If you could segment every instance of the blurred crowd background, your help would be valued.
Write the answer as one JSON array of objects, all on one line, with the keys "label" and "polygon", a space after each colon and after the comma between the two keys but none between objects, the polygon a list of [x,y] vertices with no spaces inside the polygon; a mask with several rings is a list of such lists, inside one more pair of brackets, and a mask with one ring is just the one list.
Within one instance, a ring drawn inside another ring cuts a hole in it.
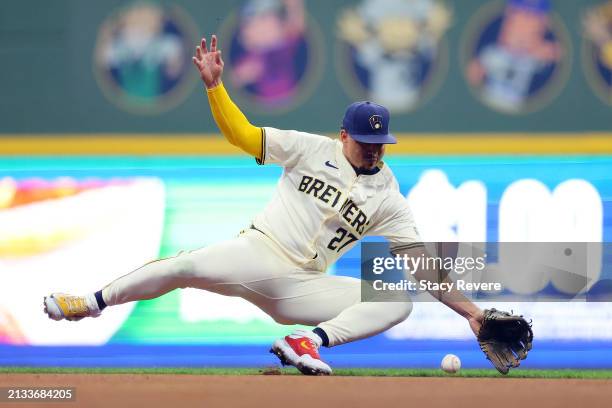
[{"label": "blurred crowd background", "polygon": [[[371,99],[388,107],[392,113],[391,128],[401,141],[387,155],[426,241],[611,242],[612,234],[612,0],[356,0],[106,1],[102,2],[9,0],[0,6],[0,365],[147,365],[264,363],[268,342],[287,331],[246,301],[185,289],[154,300],[113,308],[98,319],[76,323],[49,321],[42,312],[42,297],[56,290],[80,293],[94,290],[150,260],[234,237],[270,198],[281,169],[273,166],[260,167],[221,138],[209,111],[204,89],[190,60],[201,36],[218,35],[225,62],[224,84],[253,124],[336,136],[345,107],[354,100]],[[537,301],[507,305],[533,318],[538,348],[525,364],[534,367],[612,367],[612,324],[612,304],[562,301],[574,295],[555,286],[554,279],[520,289]],[[411,318],[384,334],[334,351],[329,360],[348,365],[438,365],[440,355],[456,350],[466,367],[486,366],[465,322],[435,303],[416,303]],[[612,260],[596,255],[597,272],[585,291],[611,287]],[[356,247],[328,273],[359,276],[360,248]],[[97,345],[95,354],[82,361],[66,345]],[[162,345],[198,345],[199,360]],[[161,346],[136,359],[129,346]],[[209,354],[234,356],[237,346],[245,359],[213,360]],[[572,356],[558,362],[553,350],[566,346]],[[585,266],[576,262],[574,273],[582,274]]]}]

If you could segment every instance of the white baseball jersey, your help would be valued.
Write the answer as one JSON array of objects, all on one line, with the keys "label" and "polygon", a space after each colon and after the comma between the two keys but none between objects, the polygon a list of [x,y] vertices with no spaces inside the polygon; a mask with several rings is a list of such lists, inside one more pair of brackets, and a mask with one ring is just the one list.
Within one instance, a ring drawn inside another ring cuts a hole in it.
[{"label": "white baseball jersey", "polygon": [[149,263],[113,281],[103,289],[102,296],[108,306],[139,300],[156,298],[177,288],[197,288],[227,296],[237,296],[247,300],[282,324],[317,326],[327,334],[330,347],[378,334],[405,319],[413,308],[409,302],[362,302],[361,279],[320,273],[365,235],[380,235],[389,238],[393,250],[414,246],[418,238],[411,213],[394,177],[386,165],[376,174],[358,176],[342,153],[342,144],[326,137],[304,133],[265,128],[263,162],[281,164],[284,170],[273,198],[265,209],[252,222],[260,232],[250,229],[233,239]]},{"label": "white baseball jersey", "polygon": [[253,225],[280,245],[291,260],[304,269],[324,271],[343,254],[356,244],[358,240],[367,235],[383,236],[389,240],[393,252],[420,241],[413,218],[406,200],[399,191],[398,183],[388,166],[384,164],[378,173],[371,175],[357,175],[355,171],[342,152],[342,143],[323,136],[288,130],[264,128],[263,153],[263,164],[274,163],[280,164],[284,169],[272,199],[261,213],[254,218]]}]

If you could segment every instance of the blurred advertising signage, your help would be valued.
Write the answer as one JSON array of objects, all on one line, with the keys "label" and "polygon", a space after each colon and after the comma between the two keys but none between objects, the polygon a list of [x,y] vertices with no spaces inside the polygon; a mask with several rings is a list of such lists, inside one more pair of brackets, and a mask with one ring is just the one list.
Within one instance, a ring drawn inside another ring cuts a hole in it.
[{"label": "blurred advertising signage", "polygon": [[[603,208],[602,199],[597,189],[587,180],[575,178],[566,180],[558,184],[552,189],[537,179],[521,179],[511,182],[504,190],[499,200],[497,214],[491,214],[490,219],[498,221],[498,235],[495,241],[504,242],[601,242],[603,238]],[[407,197],[415,217],[423,241],[443,241],[486,242],[488,229],[492,226],[487,224],[489,200],[485,183],[479,180],[466,181],[457,186],[452,186],[443,170],[427,170],[422,173],[419,180],[409,192]]]}]

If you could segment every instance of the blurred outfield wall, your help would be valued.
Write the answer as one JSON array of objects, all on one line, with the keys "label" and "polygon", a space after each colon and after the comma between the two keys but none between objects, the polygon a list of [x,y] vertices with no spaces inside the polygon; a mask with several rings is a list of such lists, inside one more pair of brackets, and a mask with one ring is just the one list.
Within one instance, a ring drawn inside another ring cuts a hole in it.
[{"label": "blurred outfield wall", "polygon": [[507,132],[532,133],[609,132],[611,128],[612,48],[604,28],[611,23],[610,1],[512,0],[501,1],[383,0],[203,1],[105,2],[9,0],[0,5],[0,52],[3,62],[0,80],[0,133],[9,136],[32,134],[150,133],[216,133],[201,85],[189,60],[200,35],[219,34],[226,63],[225,83],[254,124],[335,133],[346,105],[356,99],[374,99],[393,109],[392,129],[396,132],[436,133]]},{"label": "blurred outfield wall", "polygon": [[[81,293],[95,290],[153,258],[166,257],[235,237],[267,203],[282,170],[276,165],[258,167],[247,158],[207,158],[185,157],[129,158],[94,157],[58,159],[50,157],[35,159],[0,159],[0,169],[11,178],[2,179],[1,196],[10,198],[8,206],[0,211],[0,343],[42,345],[127,343],[132,344],[265,344],[287,330],[247,302],[192,289],[175,291],[158,299],[110,308],[100,319],[88,319],[77,323],[51,321],[42,313],[41,298],[54,290]],[[450,156],[446,158],[405,156],[388,159],[400,183],[401,193],[407,196],[424,239],[449,241],[606,242],[612,241],[610,158],[577,156],[570,158]],[[535,320],[537,337],[542,340],[612,340],[612,333],[604,323],[612,318],[611,303],[546,303],[522,303],[509,306],[526,314]],[[432,339],[469,339],[472,335],[462,319],[437,304],[416,303],[410,319],[380,337],[390,345],[399,340]],[[327,272],[358,277],[360,272],[360,248],[356,246]],[[594,287],[612,280],[612,260],[604,259]],[[546,290],[539,288],[533,291],[534,296]]]}]

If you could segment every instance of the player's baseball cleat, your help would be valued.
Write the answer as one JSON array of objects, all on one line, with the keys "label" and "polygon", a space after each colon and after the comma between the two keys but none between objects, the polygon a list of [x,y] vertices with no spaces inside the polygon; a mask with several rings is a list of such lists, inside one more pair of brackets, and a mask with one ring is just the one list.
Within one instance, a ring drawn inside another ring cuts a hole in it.
[{"label": "player's baseball cleat", "polygon": [[329,365],[322,361],[318,352],[318,346],[310,337],[291,335],[282,339],[278,339],[274,342],[270,351],[278,357],[283,365],[290,365],[295,367],[302,373],[306,375],[332,375],[332,370]]},{"label": "player's baseball cleat", "polygon": [[85,296],[76,296],[60,293],[54,293],[49,296],[44,298],[44,310],[50,319],[58,321],[63,319],[71,321],[78,321],[85,317],[97,317],[101,314],[95,302],[95,296],[92,300]]}]

